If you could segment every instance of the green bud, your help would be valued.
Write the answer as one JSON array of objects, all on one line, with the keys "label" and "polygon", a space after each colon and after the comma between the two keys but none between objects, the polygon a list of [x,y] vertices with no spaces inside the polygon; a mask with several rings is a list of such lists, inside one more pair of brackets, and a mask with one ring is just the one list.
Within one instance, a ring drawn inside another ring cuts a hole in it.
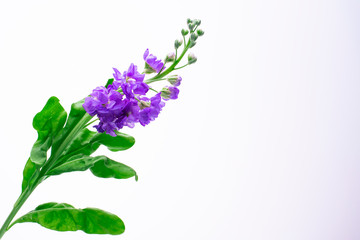
[{"label": "green bud", "polygon": [[197,61],[197,57],[192,53],[189,53],[188,56],[188,63],[189,65],[195,63]]},{"label": "green bud", "polygon": [[195,46],[196,44],[196,42],[194,41],[190,41],[189,46],[189,48],[191,48]]},{"label": "green bud", "polygon": [[178,75],[173,75],[167,78],[168,82],[174,86],[179,86],[182,80],[182,78]]},{"label": "green bud", "polygon": [[204,31],[200,29],[197,30],[197,35],[199,36],[203,36],[204,35]]},{"label": "green bud", "polygon": [[194,42],[197,40],[198,36],[196,33],[191,33],[190,37],[191,41],[195,41]]},{"label": "green bud", "polygon": [[194,18],[193,23],[198,26],[201,24],[201,20],[197,19],[195,19]]},{"label": "green bud", "polygon": [[189,33],[189,31],[184,29],[182,29],[181,32],[182,35],[185,36]]},{"label": "green bud", "polygon": [[194,30],[195,26],[195,24],[191,23],[187,25],[189,26],[188,27],[191,32]]},{"label": "green bud", "polygon": [[169,87],[164,87],[161,91],[161,97],[164,99],[169,99],[170,97],[171,92],[170,91],[168,88]]},{"label": "green bud", "polygon": [[187,20],[187,24],[193,23],[192,22],[192,21],[189,17]]},{"label": "green bud", "polygon": [[173,52],[168,54],[167,55],[165,61],[166,62],[174,62],[175,60],[175,53]]},{"label": "green bud", "polygon": [[174,46],[176,50],[177,49],[182,45],[183,41],[182,39],[179,39],[175,40]]}]

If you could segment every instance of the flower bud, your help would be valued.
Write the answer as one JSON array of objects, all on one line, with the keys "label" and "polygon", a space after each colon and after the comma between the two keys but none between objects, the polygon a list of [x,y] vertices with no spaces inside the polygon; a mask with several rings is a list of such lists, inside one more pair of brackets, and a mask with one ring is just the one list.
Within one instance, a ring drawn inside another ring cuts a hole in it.
[{"label": "flower bud", "polygon": [[195,46],[196,44],[196,42],[194,41],[190,41],[189,46],[189,48],[191,48]]},{"label": "flower bud", "polygon": [[191,33],[190,37],[191,41],[195,41],[194,42],[197,40],[198,36],[196,33]]},{"label": "flower bud", "polygon": [[179,89],[175,87],[170,86],[168,87],[164,87],[161,91],[161,97],[165,100],[173,99],[177,99],[178,98],[179,90]]},{"label": "flower bud", "polygon": [[174,46],[176,50],[177,49],[182,45],[183,41],[182,39],[179,39],[175,40]]},{"label": "flower bud", "polygon": [[189,65],[195,63],[197,61],[197,57],[192,53],[191,52],[188,56],[188,63]]},{"label": "flower bud", "polygon": [[197,19],[195,19],[194,18],[193,23],[198,26],[201,24],[201,20]]},{"label": "flower bud", "polygon": [[192,32],[195,27],[195,24],[191,23],[187,25],[189,26],[188,27],[191,32]]},{"label": "flower bud", "polygon": [[175,60],[175,54],[173,51],[172,53],[168,53],[165,59],[165,62],[174,62]]},{"label": "flower bud", "polygon": [[182,80],[181,76],[177,75],[174,75],[167,78],[167,79],[169,83],[176,87],[180,85]]},{"label": "flower bud", "polygon": [[187,20],[187,24],[190,24],[192,21],[189,17]]},{"label": "flower bud", "polygon": [[182,29],[181,32],[182,35],[185,36],[189,33],[189,31],[184,29]]},{"label": "flower bud", "polygon": [[197,35],[199,36],[203,36],[204,35],[204,31],[200,29],[197,30]]}]

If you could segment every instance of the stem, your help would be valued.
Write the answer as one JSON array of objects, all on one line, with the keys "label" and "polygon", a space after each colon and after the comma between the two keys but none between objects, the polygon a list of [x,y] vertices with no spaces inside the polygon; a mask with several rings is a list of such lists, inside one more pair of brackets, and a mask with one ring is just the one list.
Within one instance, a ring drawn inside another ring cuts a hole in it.
[{"label": "stem", "polygon": [[157,93],[158,93],[158,91],[150,87],[149,89]]},{"label": "stem", "polygon": [[[72,140],[77,134],[81,129],[83,129],[86,124],[94,117],[86,113],[74,127],[68,134],[61,144],[57,150],[49,159],[42,168],[39,175],[36,182],[41,180],[42,177],[46,175],[46,174],[51,168],[61,155],[61,154],[66,147]],[[34,184],[35,186],[38,184]],[[37,183],[40,184],[40,183],[41,182]]]},{"label": "stem", "polygon": [[33,190],[26,188],[24,192],[20,195],[13,208],[0,230],[0,240],[2,237],[8,229],[9,226],[11,222],[17,213],[30,195]]},{"label": "stem", "polygon": [[188,63],[180,67],[174,69],[174,70],[178,70],[185,67],[189,65]]},{"label": "stem", "polygon": [[152,78],[145,80],[145,83],[149,84],[150,83],[158,81],[163,80],[162,78],[167,75],[174,70],[177,65],[181,60],[185,54],[186,52],[189,48],[190,42],[190,38],[185,46],[184,44],[184,48],[183,51],[177,60],[167,69],[160,74],[157,75]]},{"label": "stem", "polygon": [[84,126],[84,128],[87,127],[93,123],[99,120],[98,118],[88,123]]},{"label": "stem", "polygon": [[67,135],[57,150],[48,160],[37,175],[35,180],[32,185],[27,187],[22,193],[17,200],[13,208],[0,230],[0,240],[8,229],[9,226],[15,216],[30,195],[35,189],[44,179],[44,177],[61,155],[61,153],[65,150],[66,146],[70,143],[80,130],[84,128],[88,122],[93,118],[87,112],[76,125],[72,129]]}]

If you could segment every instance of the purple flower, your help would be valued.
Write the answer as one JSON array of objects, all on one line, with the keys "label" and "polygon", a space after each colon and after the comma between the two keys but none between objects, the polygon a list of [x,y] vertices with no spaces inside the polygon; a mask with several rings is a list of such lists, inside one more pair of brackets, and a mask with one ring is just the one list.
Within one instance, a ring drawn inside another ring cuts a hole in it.
[{"label": "purple flower", "polygon": [[130,100],[126,99],[126,105],[122,111],[116,115],[118,116],[118,117],[116,121],[115,120],[117,128],[120,129],[124,127],[125,126],[129,126],[127,127],[133,128],[136,122],[138,122],[139,116],[139,112],[140,108],[138,105],[137,100],[133,99]]},{"label": "purple flower", "polygon": [[146,74],[140,74],[137,70],[137,66],[132,63],[131,64],[129,67],[128,71],[125,71],[123,74],[123,76],[127,82],[128,80],[129,79],[133,79],[137,82],[143,82],[145,75]]},{"label": "purple flower", "polygon": [[[161,93],[159,93],[157,94],[151,98],[149,102],[150,102],[150,106],[142,109],[139,114],[139,121],[142,126],[145,126],[157,118],[161,110],[165,105],[165,103],[161,101]],[[149,99],[145,98],[142,99],[145,100],[146,103]]]},{"label": "purple flower", "polygon": [[161,70],[165,69],[164,64],[160,59],[158,60],[157,61],[157,57],[151,54],[149,54],[149,49],[146,49],[145,54],[144,52],[143,58],[145,61],[146,62],[145,67],[145,72],[147,73],[151,73],[155,72],[159,73]]},{"label": "purple flower", "polygon": [[161,97],[165,100],[173,99],[177,99],[178,98],[179,90],[177,87],[170,86],[168,87],[164,87],[161,92]]},{"label": "purple flower", "polygon": [[116,136],[116,133],[113,131],[117,129],[117,128],[116,124],[113,122],[108,122],[100,121],[100,123],[99,124],[94,126],[97,130],[98,132],[102,133],[104,132],[114,137]]},{"label": "purple flower", "polygon": [[[157,118],[161,110],[165,104],[162,100],[162,93],[159,93],[149,99],[144,95],[149,91],[149,86],[143,81],[146,74],[140,74],[137,69],[137,65],[131,64],[127,71],[121,72],[115,68],[113,73],[114,79],[113,83],[106,87],[97,87],[85,100],[83,107],[91,116],[97,116],[99,120],[98,124],[94,126],[98,132],[108,134],[112,136],[116,136],[116,130],[122,129],[125,126],[132,128],[139,122],[144,126],[148,124],[152,121]],[[168,92],[172,92],[171,87],[170,86]],[[174,94],[170,94],[171,95],[172,99]]]},{"label": "purple flower", "polygon": [[172,76],[168,77],[168,79],[167,79],[169,83],[171,83],[173,86],[178,87],[181,83],[182,79],[181,76],[177,75]]},{"label": "purple flower", "polygon": [[89,97],[85,98],[85,101],[83,105],[84,109],[92,116],[97,115],[95,114],[107,112],[108,108],[118,107],[118,106],[121,102],[122,97],[121,94],[111,89],[110,90],[106,88],[101,86],[93,90]]},{"label": "purple flower", "polygon": [[121,89],[128,99],[132,99],[135,97],[134,94],[145,95],[149,89],[149,86],[145,83],[143,82],[145,75],[146,74],[140,74],[137,70],[137,66],[132,63],[127,71],[125,71],[122,75],[116,68],[112,68],[114,69],[114,75],[113,73],[114,78],[113,87],[117,88],[121,86]]}]

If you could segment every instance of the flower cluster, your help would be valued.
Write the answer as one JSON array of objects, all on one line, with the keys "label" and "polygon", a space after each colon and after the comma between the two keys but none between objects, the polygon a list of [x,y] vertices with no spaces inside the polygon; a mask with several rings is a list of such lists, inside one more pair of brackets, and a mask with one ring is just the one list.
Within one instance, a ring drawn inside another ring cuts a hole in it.
[{"label": "flower cluster", "polygon": [[[182,39],[175,40],[174,44],[175,52],[169,53],[163,61],[150,53],[147,48],[143,55],[145,63],[144,71],[140,73],[137,66],[132,63],[127,71],[121,72],[117,68],[113,68],[114,72],[112,82],[105,87],[97,87],[85,100],[83,106],[87,113],[93,116],[97,116],[99,120],[98,124],[94,126],[100,133],[104,132],[112,136],[116,136],[116,131],[126,126],[132,128],[139,122],[144,127],[157,118],[160,112],[165,105],[165,101],[178,98],[179,90],[178,88],[181,83],[182,79],[179,75],[173,75],[166,77],[169,73],[195,63],[197,59],[195,55],[191,53],[188,56],[188,63],[180,67],[177,67],[187,50],[194,47],[198,38],[205,32],[198,28],[202,21],[195,19],[187,19],[188,30],[184,29],[181,30]],[[170,85],[165,87],[159,92],[154,89],[150,88],[148,84],[153,82],[167,80]],[[158,93],[150,97],[147,95],[150,89]],[[145,79],[146,74],[157,74],[151,78],[146,80]],[[183,52],[178,54],[178,49],[183,45]],[[169,62],[172,66],[165,67]]]},{"label": "flower cluster", "polygon": [[[119,130],[125,126],[133,128],[138,121],[144,127],[159,116],[159,114],[165,104],[163,100],[176,99],[179,91],[176,87],[169,87],[149,98],[145,95],[149,92],[149,86],[144,82],[145,74],[139,73],[137,66],[131,63],[130,67],[122,73],[118,69],[113,68],[114,81],[106,87],[101,86],[94,89],[90,96],[86,98],[83,106],[87,113],[94,117],[96,114],[100,122],[94,126],[98,132],[104,132],[112,136],[116,136],[115,130]],[[149,56],[149,50],[145,50],[144,58],[147,66],[159,73],[164,67],[164,63],[151,54]],[[175,86],[180,85],[181,77],[176,77],[176,81],[173,76],[171,80]]]}]

